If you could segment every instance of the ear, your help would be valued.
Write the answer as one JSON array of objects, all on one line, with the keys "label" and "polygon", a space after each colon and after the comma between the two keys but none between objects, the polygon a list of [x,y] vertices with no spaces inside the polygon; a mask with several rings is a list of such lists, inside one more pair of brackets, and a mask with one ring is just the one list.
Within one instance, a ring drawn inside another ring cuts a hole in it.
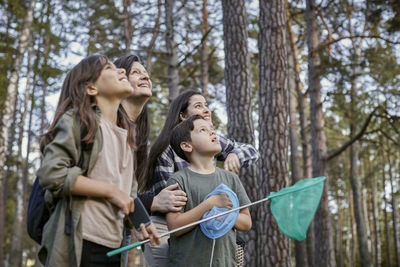
[{"label": "ear", "polygon": [[187,116],[186,116],[181,112],[180,111],[179,116],[181,121],[182,121],[187,119]]},{"label": "ear", "polygon": [[188,142],[182,142],[180,145],[181,149],[185,152],[189,152],[188,153],[192,152],[193,149],[191,144]]},{"label": "ear", "polygon": [[95,84],[91,84],[87,86],[86,89],[87,94],[91,96],[96,96],[98,93],[98,89],[93,85]]}]

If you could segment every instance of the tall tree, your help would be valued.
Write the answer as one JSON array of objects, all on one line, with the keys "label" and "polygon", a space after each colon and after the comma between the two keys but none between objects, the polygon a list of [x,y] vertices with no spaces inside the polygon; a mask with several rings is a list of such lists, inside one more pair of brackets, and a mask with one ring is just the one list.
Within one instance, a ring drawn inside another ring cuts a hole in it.
[{"label": "tall tree", "polygon": [[386,144],[387,150],[387,162],[389,167],[388,169],[391,198],[392,220],[393,237],[394,241],[394,255],[395,253],[396,266],[400,266],[399,257],[399,245],[397,227],[397,213],[396,196],[394,190],[393,168],[392,164],[395,164],[392,160],[392,154],[391,147],[389,143],[389,140],[387,138],[387,146]]},{"label": "tall tree", "polygon": [[24,222],[26,207],[26,194],[27,176],[23,176],[22,151],[24,132],[24,126],[26,117],[28,113],[28,106],[30,98],[31,82],[31,61],[33,50],[31,46],[28,50],[28,61],[27,78],[26,76],[27,81],[25,89],[24,100],[23,105],[21,108],[21,113],[20,120],[18,124],[18,133],[19,135],[17,143],[18,144],[17,165],[16,167],[17,171],[16,179],[17,177],[16,188],[16,208],[13,223],[14,227],[13,231],[11,247],[9,255],[9,266],[21,266],[22,262],[22,255],[24,240],[24,232],[25,226]]},{"label": "tall tree", "polygon": [[[25,15],[23,26],[18,42],[17,53],[14,59],[8,85],[7,88],[6,99],[3,105],[2,115],[0,129],[1,130],[0,137],[0,185],[2,185],[5,174],[6,151],[8,146],[9,130],[15,110],[15,105],[18,93],[18,84],[19,76],[21,71],[21,67],[25,52],[29,44],[29,40],[31,32],[33,20],[33,13],[36,1],[35,0],[31,0]],[[4,218],[4,207],[0,206],[1,220]],[[4,229],[0,229],[0,242],[3,242],[3,237]],[[0,198],[3,199],[3,191],[0,189]],[[1,201],[2,205],[3,201]]]},{"label": "tall tree", "polygon": [[[302,179],[301,165],[298,151],[300,143],[298,132],[299,121],[297,117],[297,105],[298,93],[302,93],[295,87],[299,87],[299,83],[297,80],[296,68],[297,58],[297,48],[294,42],[294,35],[292,28],[288,5],[288,1],[286,1],[286,11],[288,35],[289,39],[288,52],[288,85],[289,95],[288,93],[289,101],[288,100],[289,108],[289,119],[290,123],[289,127],[290,145],[290,158],[292,179],[292,183],[295,183]],[[302,242],[295,241],[295,254],[296,266],[300,267],[304,267],[308,266],[307,253],[307,241],[303,240]]]},{"label": "tall tree", "polygon": [[[288,149],[287,108],[287,96],[288,92],[287,81],[287,53],[286,49],[289,44],[286,39],[287,30],[285,4],[285,0],[276,0],[272,1],[260,1],[259,31],[259,41],[258,45],[259,51],[259,103],[260,153],[261,157],[260,168],[260,177],[263,177],[259,186],[260,195],[267,195],[272,191],[277,191],[288,185],[288,162],[287,153]],[[257,224],[259,238],[257,240],[260,255],[256,266],[291,266],[289,239],[282,234],[269,210],[260,209],[258,220],[264,223]]]},{"label": "tall tree", "polygon": [[[228,120],[228,135],[238,141],[254,145],[254,126],[252,118],[252,90],[250,84],[250,77],[248,47],[247,41],[248,37],[245,4],[244,0],[231,1],[229,0],[222,0],[223,14],[223,27],[224,41],[225,63],[225,74],[226,96]],[[253,165],[248,168],[241,170],[240,175],[247,193],[251,199],[258,199],[257,188],[258,183],[257,172],[257,167]],[[253,228],[245,237],[246,243],[246,265],[253,266],[257,265],[257,258],[262,256],[256,244],[257,230]],[[256,219],[258,207],[251,208],[251,214],[254,222]]]},{"label": "tall tree", "polygon": [[130,7],[133,1],[134,0],[123,0],[123,5],[124,25],[124,29],[125,49],[125,53],[129,55],[131,47],[133,32],[134,32],[134,26],[132,23],[132,15],[130,11]]},{"label": "tall tree", "polygon": [[[324,127],[324,118],[322,109],[320,77],[321,73],[321,61],[319,53],[319,42],[316,18],[316,6],[314,0],[306,0],[306,23],[307,35],[308,57],[308,75],[309,87],[310,109],[311,130],[312,144],[312,173],[313,177],[322,176],[327,176],[326,165],[326,156],[327,152],[326,139]],[[315,264],[319,266],[326,266],[332,267],[336,266],[336,262],[334,254],[333,242],[329,209],[328,204],[328,197],[329,185],[326,179],[320,204],[317,210],[314,222],[315,244]]]},{"label": "tall tree", "polygon": [[385,155],[385,145],[383,141],[383,138],[381,137],[380,141],[381,148],[382,168],[382,186],[383,194],[384,210],[383,208],[384,214],[384,222],[386,250],[386,266],[390,267],[392,266],[392,262],[391,241],[391,237],[389,227],[389,221],[387,207],[387,203],[388,201],[386,197],[386,172],[385,168],[387,163]]},{"label": "tall tree", "polygon": [[171,101],[177,97],[179,93],[179,87],[178,89],[179,79],[178,63],[177,54],[177,45],[174,38],[175,33],[174,30],[174,10],[175,0],[165,0],[165,14],[166,32],[165,36],[166,38],[167,58],[168,78],[169,100]]},{"label": "tall tree", "polygon": [[[350,180],[353,194],[354,210],[355,218],[357,226],[357,236],[359,251],[360,252],[361,266],[372,266],[372,262],[371,255],[368,232],[369,232],[368,224],[366,220],[366,215],[363,208],[363,202],[361,190],[361,183],[359,175],[359,151],[359,146],[358,142],[354,142],[350,147]],[[357,83],[362,70],[361,67],[361,52],[363,40],[358,41],[352,38],[353,52],[353,59],[354,65],[350,79],[350,122],[350,137],[354,138],[356,134],[357,130],[358,113],[357,112],[359,104],[357,92],[358,90]],[[349,20],[349,31],[353,36],[353,30],[351,20]]]},{"label": "tall tree", "polygon": [[[209,54],[208,39],[209,28],[208,21],[207,0],[203,0],[202,11],[202,36],[203,36],[201,44],[201,79],[202,91],[205,98],[207,99],[209,98],[208,85],[209,78],[208,71],[209,71],[208,58]],[[247,63],[247,68],[249,68],[248,65]],[[247,51],[247,47],[246,45],[246,49]]]}]

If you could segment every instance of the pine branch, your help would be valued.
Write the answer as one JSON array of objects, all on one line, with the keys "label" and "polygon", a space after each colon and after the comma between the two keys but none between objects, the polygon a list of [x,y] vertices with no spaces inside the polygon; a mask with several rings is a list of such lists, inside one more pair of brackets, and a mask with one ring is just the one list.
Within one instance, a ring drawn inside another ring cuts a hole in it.
[{"label": "pine branch", "polygon": [[345,39],[362,38],[380,39],[386,42],[393,44],[400,44],[400,41],[393,41],[389,39],[385,38],[381,36],[375,35],[352,35],[348,36],[342,36],[337,39],[326,42],[321,43],[321,46],[329,46],[335,43]]},{"label": "pine branch", "polygon": [[180,67],[182,63],[186,61],[186,59],[193,55],[201,46],[203,44],[210,32],[214,27],[212,25],[207,32],[204,35],[201,40],[199,44],[198,44],[188,53],[185,56],[177,65],[177,67]]},{"label": "pine branch", "polygon": [[346,142],[339,148],[336,150],[332,152],[327,155],[326,160],[328,161],[334,158],[340,154],[344,151],[351,145],[356,141],[362,137],[366,131],[367,128],[372,118],[375,114],[378,109],[378,107],[371,112],[364,123],[363,127],[360,130],[356,135]]}]

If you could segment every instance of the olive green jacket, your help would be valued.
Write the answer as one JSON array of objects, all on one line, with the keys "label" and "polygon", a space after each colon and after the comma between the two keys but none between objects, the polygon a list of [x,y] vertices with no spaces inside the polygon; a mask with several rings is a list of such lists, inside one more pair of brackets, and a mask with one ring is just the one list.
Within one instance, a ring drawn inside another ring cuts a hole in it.
[{"label": "olive green jacket", "polygon": [[[88,197],[72,195],[71,191],[79,175],[84,175],[90,172],[96,163],[99,152],[101,151],[103,139],[101,130],[97,131],[94,142],[89,148],[85,147],[83,154],[82,168],[77,166],[80,158],[82,149],[79,122],[79,120],[70,109],[63,115],[55,126],[53,134],[54,138],[44,149],[44,157],[40,168],[37,173],[41,186],[46,189],[45,198],[47,206],[55,208],[51,214],[50,218],[44,227],[41,248],[39,252],[39,259],[46,266],[68,267],[79,266],[81,261],[82,245],[82,235],[81,212],[85,201]],[[65,232],[65,221],[68,208],[71,210],[71,222],[69,236]],[[135,198],[137,191],[137,182],[134,177],[131,194]],[[100,110],[96,108],[97,119],[100,119]],[[59,198],[58,203],[54,206],[54,198]]]}]

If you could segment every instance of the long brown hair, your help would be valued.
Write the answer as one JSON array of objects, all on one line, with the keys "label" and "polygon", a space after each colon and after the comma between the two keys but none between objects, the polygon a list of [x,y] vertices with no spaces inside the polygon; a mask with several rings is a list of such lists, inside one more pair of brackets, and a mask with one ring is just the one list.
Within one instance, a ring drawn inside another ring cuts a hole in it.
[{"label": "long brown hair", "polygon": [[144,191],[149,189],[153,186],[155,181],[154,176],[156,175],[155,170],[157,163],[158,159],[164,151],[169,147],[172,130],[181,121],[180,117],[180,113],[186,116],[190,98],[194,95],[202,95],[200,92],[192,90],[186,90],[176,97],[170,104],[165,123],[160,133],[154,142],[150,150],[146,177],[147,179],[140,184],[138,180],[139,190]]},{"label": "long brown hair", "polygon": [[[135,174],[137,178],[138,183],[141,184],[145,180],[147,161],[148,155],[148,151],[147,147],[149,138],[150,127],[147,104],[146,103],[135,122],[136,126],[136,144],[137,148],[136,155],[136,167]],[[137,62],[141,63],[139,57],[135,55],[131,54],[129,55],[125,55],[117,59],[114,63],[118,68],[124,68],[126,72],[126,75],[128,78],[132,68],[133,63]]]},{"label": "long brown hair", "polygon": [[[98,124],[96,118],[96,112],[93,107],[96,103],[95,98],[86,93],[87,86],[96,81],[100,76],[103,69],[109,61],[107,57],[103,55],[96,54],[87,57],[82,60],[73,68],[69,71],[63,83],[58,104],[56,110],[54,119],[47,132],[42,137],[40,146],[42,153],[45,146],[52,141],[54,128],[64,113],[71,109],[73,110],[74,116],[78,116],[80,120],[80,128],[82,139],[81,141],[87,144],[93,143],[98,129]],[[128,143],[132,149],[136,150],[135,141],[135,132],[134,128],[131,124],[128,116],[120,104],[118,111],[117,118],[117,125],[122,128],[128,130]]]}]

